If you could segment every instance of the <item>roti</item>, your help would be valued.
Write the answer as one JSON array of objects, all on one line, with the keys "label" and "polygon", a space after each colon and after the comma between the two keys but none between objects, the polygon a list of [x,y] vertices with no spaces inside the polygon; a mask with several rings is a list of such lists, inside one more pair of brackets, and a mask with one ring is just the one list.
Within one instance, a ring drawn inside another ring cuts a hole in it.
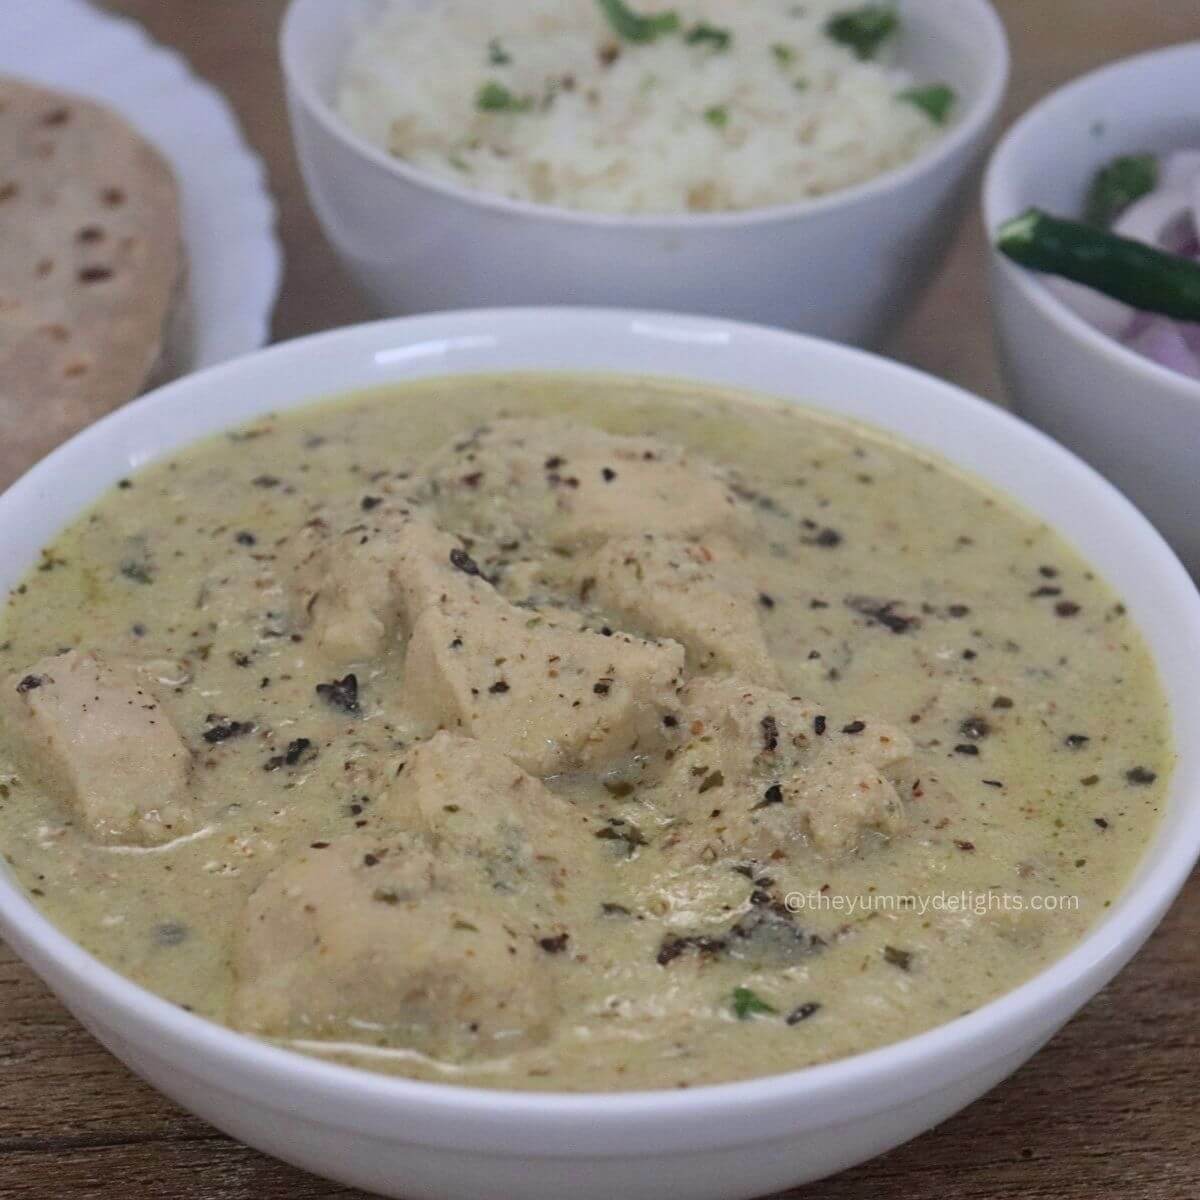
[{"label": "roti", "polygon": [[0,450],[0,482],[5,482],[74,433],[152,384],[180,342],[184,267],[177,185],[164,158],[120,116],[93,102],[9,78],[0,78]]}]

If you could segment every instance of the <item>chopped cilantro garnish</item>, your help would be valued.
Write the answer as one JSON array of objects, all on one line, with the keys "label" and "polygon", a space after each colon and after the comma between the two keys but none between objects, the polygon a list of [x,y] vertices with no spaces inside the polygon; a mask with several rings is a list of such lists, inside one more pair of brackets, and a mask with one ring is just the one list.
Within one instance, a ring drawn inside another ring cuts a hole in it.
[{"label": "chopped cilantro garnish", "polygon": [[1088,223],[1107,229],[1128,206],[1158,186],[1158,162],[1152,155],[1129,155],[1116,158],[1098,171],[1090,185],[1085,204],[1084,218]]},{"label": "chopped cilantro garnish", "polygon": [[942,83],[923,87],[916,87],[900,92],[897,99],[912,104],[926,113],[933,122],[939,125],[944,124],[956,99],[953,89]]},{"label": "chopped cilantro garnish", "polygon": [[728,49],[732,41],[732,33],[728,30],[701,22],[690,29],[685,35],[685,42],[692,45],[704,43],[709,43],[718,51],[724,51]]},{"label": "chopped cilantro garnish", "polygon": [[528,112],[533,106],[533,99],[526,97],[517,97],[505,86],[495,81],[489,81],[480,88],[476,98],[476,106],[480,111],[517,113]]},{"label": "chopped cilantro garnish", "polygon": [[490,64],[499,66],[511,64],[512,60],[511,56],[505,51],[498,37],[491,39],[488,44],[488,60]]},{"label": "chopped cilantro garnish", "polygon": [[679,17],[673,10],[645,16],[635,13],[621,0],[597,0],[602,11],[615,32],[627,41],[642,43],[653,42],[661,35],[679,30]]},{"label": "chopped cilantro garnish", "polygon": [[775,1014],[778,1010],[760,997],[752,990],[739,985],[732,993],[732,1008],[738,1020],[745,1020],[756,1014]]},{"label": "chopped cilantro garnish", "polygon": [[782,66],[787,66],[794,62],[795,56],[795,50],[790,46],[783,43],[774,43],[771,47],[771,51],[777,62]]},{"label": "chopped cilantro garnish", "polygon": [[867,60],[873,58],[884,41],[894,34],[899,26],[899,19],[894,9],[889,6],[877,4],[868,4],[859,8],[834,14],[825,25],[825,33],[834,41],[851,49],[860,60]]},{"label": "chopped cilantro garnish", "polygon": [[704,114],[705,120],[716,128],[721,129],[725,128],[728,123],[729,115],[727,108],[723,106],[714,106],[707,109]]}]

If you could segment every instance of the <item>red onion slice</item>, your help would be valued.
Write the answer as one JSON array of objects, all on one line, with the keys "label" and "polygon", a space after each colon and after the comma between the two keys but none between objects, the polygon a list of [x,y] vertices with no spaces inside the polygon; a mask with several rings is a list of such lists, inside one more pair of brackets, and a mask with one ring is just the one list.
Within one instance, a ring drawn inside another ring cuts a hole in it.
[{"label": "red onion slice", "polygon": [[1124,343],[1132,349],[1163,366],[1200,381],[1200,358],[1189,344],[1178,324],[1164,317],[1154,317],[1148,320],[1141,332]]},{"label": "red onion slice", "polygon": [[1194,236],[1193,194],[1190,188],[1159,188],[1138,200],[1122,213],[1113,226],[1113,233],[1152,245],[1171,253],[1178,253]]},{"label": "red onion slice", "polygon": [[1111,337],[1122,338],[1126,333],[1135,311],[1125,304],[1089,287],[1056,276],[1047,276],[1044,281],[1046,287],[1068,307],[1094,328]]}]

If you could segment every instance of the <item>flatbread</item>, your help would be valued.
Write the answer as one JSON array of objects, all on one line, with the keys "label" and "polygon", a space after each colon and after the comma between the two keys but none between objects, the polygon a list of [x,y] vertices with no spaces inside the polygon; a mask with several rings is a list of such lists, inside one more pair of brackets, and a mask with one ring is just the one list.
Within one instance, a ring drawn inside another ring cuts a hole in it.
[{"label": "flatbread", "polygon": [[6,482],[75,432],[135,396],[152,382],[169,346],[178,337],[184,267],[177,186],[163,157],[120,117],[95,103],[9,78],[0,78],[0,473]]}]

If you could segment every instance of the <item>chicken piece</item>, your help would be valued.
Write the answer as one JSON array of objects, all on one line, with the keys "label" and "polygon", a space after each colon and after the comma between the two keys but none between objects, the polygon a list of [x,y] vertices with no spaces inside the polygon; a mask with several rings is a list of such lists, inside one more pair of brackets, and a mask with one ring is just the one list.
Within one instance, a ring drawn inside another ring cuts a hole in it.
[{"label": "chicken piece", "polygon": [[239,1028],[266,1036],[354,1041],[368,1035],[370,1043],[412,1048],[447,1059],[502,1053],[538,1042],[546,1034],[556,986],[548,959],[519,915],[501,908],[473,865],[460,856],[434,854],[423,839],[404,834],[387,837],[355,833],[322,849],[307,849],[269,874],[248,900],[235,935],[231,1021]]},{"label": "chicken piece", "polygon": [[4,718],[19,748],[19,765],[37,785],[64,799],[92,841],[104,844],[159,845],[194,830],[189,791],[190,753],[153,694],[146,678],[132,665],[104,660],[99,654],[73,651],[45,658],[3,684]]},{"label": "chicken piece", "polygon": [[483,863],[492,882],[506,892],[517,892],[531,877],[536,881],[535,895],[544,896],[546,883],[557,889],[565,887],[572,872],[596,852],[595,820],[552,792],[508,758],[477,741],[441,731],[412,749],[402,769],[378,804],[377,812],[404,828],[429,834],[436,845],[446,845]]},{"label": "chicken piece", "polygon": [[734,547],[722,537],[696,542],[645,534],[610,541],[576,566],[575,582],[581,601],[611,615],[637,631],[682,642],[687,652],[689,668],[694,672],[735,671],[748,682],[769,686],[778,685],[778,673],[767,647],[760,618],[759,594]]},{"label": "chicken piece", "polygon": [[332,537],[322,525],[308,525],[299,540],[298,561],[292,580],[293,608],[298,624],[311,627],[313,643],[329,660],[343,665],[370,660],[383,654],[398,636],[406,636],[426,607],[451,598],[462,604],[477,592],[491,590],[458,538],[442,532],[404,508],[379,511]]},{"label": "chicken piece", "polygon": [[819,707],[732,679],[694,679],[680,692],[679,738],[661,784],[664,806],[687,819],[674,838],[685,853],[692,851],[765,858],[792,845],[807,845],[822,856],[837,857],[857,851],[871,832],[889,837],[904,830],[906,818],[894,781],[902,777],[912,752],[911,741],[896,729],[873,719],[835,719]]},{"label": "chicken piece", "polygon": [[505,545],[541,543],[560,550],[592,547],[612,537],[635,536],[647,531],[692,538],[710,534],[745,535],[753,528],[752,519],[713,466],[675,446],[651,437],[617,436],[559,419],[511,419],[494,421],[466,439],[457,440],[436,455],[423,488],[447,525]]},{"label": "chicken piece", "polygon": [[518,608],[493,593],[467,605],[446,604],[430,607],[418,618],[408,645],[404,671],[404,699],[411,714],[432,729],[445,729],[474,737],[538,777],[578,769],[602,769],[624,757],[661,746],[662,716],[675,708],[674,695],[683,669],[684,649],[676,643],[652,643],[618,632],[610,636],[554,622],[533,610]]}]

